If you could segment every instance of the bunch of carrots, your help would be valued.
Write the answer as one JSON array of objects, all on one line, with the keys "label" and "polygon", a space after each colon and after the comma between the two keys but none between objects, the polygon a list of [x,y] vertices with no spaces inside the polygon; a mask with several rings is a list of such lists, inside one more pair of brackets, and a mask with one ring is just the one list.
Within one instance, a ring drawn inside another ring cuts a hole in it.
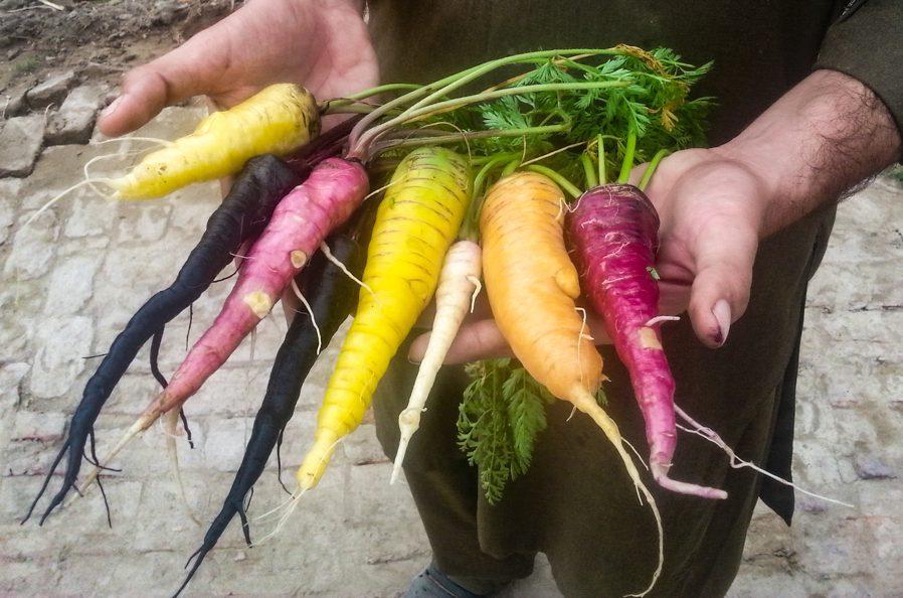
[{"label": "bunch of carrots", "polygon": [[[659,523],[657,506],[617,428],[598,398],[604,377],[602,360],[588,332],[581,297],[601,316],[629,373],[646,423],[650,471],[655,482],[673,491],[721,499],[726,493],[668,477],[676,442],[674,387],[659,335],[655,268],[659,216],[642,191],[664,153],[701,142],[706,99],[690,100],[690,88],[709,68],[686,65],[672,51],[621,47],[541,51],[496,59],[422,86],[388,85],[320,103],[297,85],[275,85],[233,109],[208,116],[193,134],[146,156],[132,171],[116,179],[88,179],[85,184],[109,188],[115,198],[155,198],[190,183],[235,174],[235,183],[171,286],[150,298],[121,331],[86,386],[64,443],[24,520],[30,518],[63,459],[67,470],[41,518],[42,524],[76,486],[83,458],[95,466],[81,483],[81,494],[131,440],[162,418],[174,427],[185,404],[287,292],[296,295],[301,304],[280,349],[241,464],[221,509],[195,555],[179,594],[237,514],[247,543],[252,544],[244,502],[291,419],[305,378],[321,352],[349,315],[354,314],[325,391],[311,445],[298,470],[292,506],[320,481],[338,444],[360,425],[388,365],[432,300],[436,306],[430,340],[408,403],[399,418],[401,441],[391,476],[395,480],[422,417],[429,417],[427,397],[456,334],[484,286],[495,320],[518,360],[495,360],[472,365],[475,378],[461,407],[461,445],[480,470],[486,495],[497,500],[505,482],[526,469],[547,400],[565,400],[596,423],[621,459],[629,477]],[[204,292],[236,255],[242,255],[236,282],[220,313],[169,379],[152,366],[163,389],[101,460],[95,453],[94,427],[104,405],[137,353],[149,340],[154,361],[165,326]],[[461,90],[504,69],[508,77],[480,93],[461,95]],[[505,412],[510,404],[530,415],[526,429],[506,425]],[[343,124],[319,136],[321,118],[329,112],[350,115]],[[635,165],[649,163],[638,185],[628,184]],[[651,588],[662,566],[661,524],[659,562],[652,564]]]}]

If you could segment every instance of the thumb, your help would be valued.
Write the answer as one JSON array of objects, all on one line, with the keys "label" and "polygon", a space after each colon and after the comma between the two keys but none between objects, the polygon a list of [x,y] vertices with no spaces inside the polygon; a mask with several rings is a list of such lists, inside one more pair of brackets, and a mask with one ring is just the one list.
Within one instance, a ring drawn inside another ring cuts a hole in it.
[{"label": "thumb", "polygon": [[202,31],[180,46],[161,57],[130,71],[124,76],[120,94],[98,117],[98,126],[102,134],[113,137],[133,131],[148,122],[165,107],[202,94],[214,94],[221,91],[215,88],[215,83],[221,80],[225,70],[229,49],[222,36],[216,35],[215,31],[223,22]]},{"label": "thumb", "polygon": [[142,67],[129,73],[124,81],[121,93],[99,116],[98,127],[105,136],[114,137],[133,131],[149,121],[168,104],[168,83],[162,74],[156,71],[147,70],[148,67]]},{"label": "thumb", "polygon": [[721,347],[727,340],[731,324],[739,318],[746,310],[749,299],[754,259],[758,243],[758,234],[741,226],[729,227],[717,227],[718,234],[701,237],[696,257],[696,273],[692,285],[688,311],[695,333],[704,344],[713,348]]}]

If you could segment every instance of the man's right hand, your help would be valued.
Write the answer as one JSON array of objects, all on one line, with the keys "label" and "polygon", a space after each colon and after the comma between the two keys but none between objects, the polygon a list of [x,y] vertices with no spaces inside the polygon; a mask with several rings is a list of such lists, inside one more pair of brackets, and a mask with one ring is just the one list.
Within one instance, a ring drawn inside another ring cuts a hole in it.
[{"label": "man's right hand", "polygon": [[119,97],[102,114],[98,122],[99,129],[105,135],[116,136],[135,130],[149,121],[165,107],[198,95],[207,95],[218,108],[228,108],[249,97],[262,88],[275,82],[293,82],[303,85],[320,100],[338,97],[375,86],[378,80],[377,60],[363,18],[363,0],[250,0],[245,5],[229,16],[194,36],[178,48],[147,64],[133,69],[125,75]]}]

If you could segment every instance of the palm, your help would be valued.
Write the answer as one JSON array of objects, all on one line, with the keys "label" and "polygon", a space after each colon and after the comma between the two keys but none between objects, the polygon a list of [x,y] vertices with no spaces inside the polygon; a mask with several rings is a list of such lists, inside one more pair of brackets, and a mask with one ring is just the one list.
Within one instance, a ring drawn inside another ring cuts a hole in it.
[{"label": "palm", "polygon": [[264,86],[276,82],[294,82],[304,85],[320,99],[340,96],[375,85],[378,78],[376,60],[363,20],[355,7],[350,2],[301,3],[290,0],[255,0],[166,55],[129,73],[124,80],[122,103],[113,114],[107,115],[100,122],[101,130],[110,135],[122,134],[144,124],[165,106],[198,95],[207,95],[218,107],[227,108],[245,99]]}]

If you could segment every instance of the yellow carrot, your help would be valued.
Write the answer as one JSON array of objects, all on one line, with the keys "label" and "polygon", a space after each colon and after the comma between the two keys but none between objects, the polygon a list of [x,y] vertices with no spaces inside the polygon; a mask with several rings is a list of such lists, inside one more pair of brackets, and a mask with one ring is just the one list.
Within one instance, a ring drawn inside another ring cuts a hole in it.
[{"label": "yellow carrot", "polygon": [[434,294],[444,256],[457,234],[471,195],[471,177],[466,159],[448,150],[430,147],[414,150],[402,161],[395,172],[378,211],[363,275],[358,309],[341,348],[318,415],[314,443],[297,472],[297,480],[302,491],[314,487],[319,481],[338,442],[360,424],[376,387],[401,344]]},{"label": "yellow carrot", "polygon": [[212,180],[238,172],[249,158],[263,154],[284,155],[305,144],[319,132],[320,124],[318,105],[312,94],[302,87],[292,84],[277,84],[266,88],[247,100],[226,111],[212,113],[201,121],[194,132],[146,156],[127,174],[118,178],[102,180],[114,188],[119,199],[144,199],[162,196],[191,183]]},{"label": "yellow carrot", "polygon": [[480,231],[483,247],[484,279],[493,315],[502,334],[527,371],[557,398],[569,402],[592,418],[615,448],[636,488],[643,494],[653,511],[659,531],[659,561],[650,586],[643,593],[649,591],[661,571],[663,552],[661,520],[654,499],[643,483],[615,423],[596,401],[595,396],[602,379],[602,360],[587,332],[583,318],[576,308],[575,300],[581,294],[578,274],[568,255],[564,242],[563,225],[567,208],[563,194],[556,184],[544,175],[532,172],[519,172],[503,178],[489,189],[481,212]]}]

